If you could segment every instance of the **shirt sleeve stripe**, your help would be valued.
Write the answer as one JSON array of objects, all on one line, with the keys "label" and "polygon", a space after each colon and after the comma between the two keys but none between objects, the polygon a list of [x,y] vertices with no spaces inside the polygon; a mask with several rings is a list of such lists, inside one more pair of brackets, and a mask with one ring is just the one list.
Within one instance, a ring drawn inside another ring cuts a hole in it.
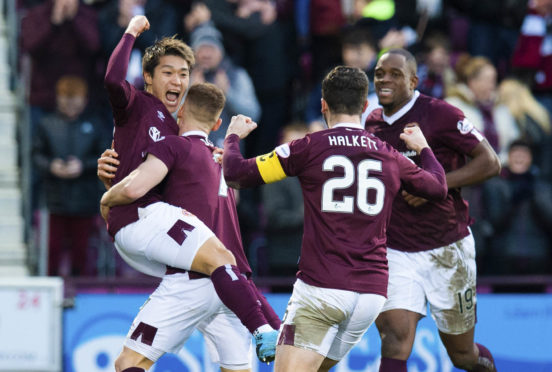
[{"label": "shirt sleeve stripe", "polygon": [[271,183],[276,182],[283,179],[287,177],[283,169],[279,160],[278,156],[274,150],[271,153],[259,156],[256,159],[256,163],[260,174],[262,178],[265,183]]}]

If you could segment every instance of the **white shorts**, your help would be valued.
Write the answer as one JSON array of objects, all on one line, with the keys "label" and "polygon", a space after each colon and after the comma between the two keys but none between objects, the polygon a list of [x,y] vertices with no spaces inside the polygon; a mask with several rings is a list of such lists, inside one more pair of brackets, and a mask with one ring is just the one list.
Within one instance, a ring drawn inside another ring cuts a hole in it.
[{"label": "white shorts", "polygon": [[234,370],[247,369],[251,368],[252,348],[251,335],[234,313],[224,306],[217,295],[210,279],[206,278],[188,280],[188,273],[178,273],[165,276],[159,286],[142,306],[127,335],[125,346],[137,352],[155,362],[165,353],[169,352],[176,353],[183,345],[196,328],[203,334],[212,361],[227,369]]},{"label": "white shorts", "polygon": [[143,273],[154,276],[163,277],[166,269],[166,265],[186,270],[190,270],[194,258],[199,248],[215,234],[199,219],[185,210],[162,202],[158,202],[138,209],[139,219],[119,230],[115,236],[115,246],[121,256],[130,266]]},{"label": "white shorts", "polygon": [[294,285],[293,293],[288,303],[280,331],[278,345],[289,345],[314,351],[326,357],[339,362],[361,338],[378,315],[385,300],[384,296],[336,289],[321,288],[307,284],[298,279]]},{"label": "white shorts", "polygon": [[400,251],[388,248],[387,253],[389,271],[388,298],[381,311],[403,308],[426,316],[427,303],[429,303],[431,315],[440,331],[447,334],[462,334],[474,327],[476,320],[476,278],[475,245],[471,234],[461,240],[447,246],[427,251],[410,253]]}]

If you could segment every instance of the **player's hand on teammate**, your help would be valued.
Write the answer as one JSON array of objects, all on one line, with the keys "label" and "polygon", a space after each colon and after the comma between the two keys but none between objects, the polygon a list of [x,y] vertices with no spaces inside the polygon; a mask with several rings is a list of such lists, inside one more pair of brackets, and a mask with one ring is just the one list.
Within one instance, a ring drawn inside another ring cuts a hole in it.
[{"label": "player's hand on teammate", "polygon": [[403,133],[400,134],[400,138],[405,142],[408,148],[415,151],[419,154],[421,153],[422,149],[429,146],[426,139],[423,134],[417,123],[410,123],[405,126]]},{"label": "player's hand on teammate", "polygon": [[213,152],[212,150],[213,158],[218,164],[222,164],[222,160],[224,153],[224,149],[218,148],[219,147],[214,147]]},{"label": "player's hand on teammate", "polygon": [[239,135],[240,139],[244,139],[247,135],[257,127],[257,123],[253,121],[248,117],[242,114],[232,117],[230,124],[227,130],[226,137],[232,134]]},{"label": "player's hand on teammate", "polygon": [[141,15],[137,15],[139,16],[134,16],[130,21],[126,30],[125,33],[128,33],[132,35],[136,38],[142,33],[150,28],[150,25],[148,20],[145,16]]},{"label": "player's hand on teammate", "polygon": [[410,206],[414,207],[418,207],[426,203],[427,203],[428,200],[411,194],[403,190],[402,195],[404,199]]},{"label": "player's hand on teammate", "polygon": [[119,164],[119,160],[115,159],[119,156],[116,151],[112,149],[106,149],[98,160],[97,173],[98,177],[102,182],[108,190],[111,186],[111,180],[115,177],[115,173]]},{"label": "player's hand on teammate", "polygon": [[100,204],[100,211],[101,215],[105,222],[109,221],[108,220],[108,216],[110,208],[109,206],[102,204]]}]

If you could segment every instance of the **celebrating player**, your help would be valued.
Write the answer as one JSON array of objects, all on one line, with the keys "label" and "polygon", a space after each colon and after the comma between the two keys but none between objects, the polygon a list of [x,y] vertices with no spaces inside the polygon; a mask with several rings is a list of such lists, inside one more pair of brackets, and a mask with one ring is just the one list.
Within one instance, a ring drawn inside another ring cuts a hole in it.
[{"label": "celebrating player", "polygon": [[[214,286],[224,304],[235,313],[251,332],[255,332],[259,359],[268,361],[274,357],[274,346],[275,334],[258,304],[258,294],[237,267],[235,257],[197,217],[177,212],[161,202],[161,189],[157,187],[144,193],[130,204],[116,206],[108,211],[108,229],[121,256],[132,266],[145,273],[161,277],[165,274],[168,266],[210,275]],[[161,141],[167,137],[178,133],[178,126],[171,114],[176,112],[189,84],[189,73],[194,61],[192,50],[181,41],[173,38],[163,38],[147,49],[142,61],[145,86],[145,92],[139,91],[125,80],[130,54],[135,38],[150,27],[145,16],[137,16],[131,20],[124,35],[109,60],[105,81],[115,120],[114,142],[115,154],[120,154],[118,160],[104,156],[99,162],[99,175],[108,176],[105,171],[114,170],[113,165],[119,165],[112,182],[118,183],[142,163],[142,157],[149,145]],[[104,183],[108,183],[110,179],[104,178]]]},{"label": "celebrating player", "polygon": [[[391,145],[418,164],[424,159],[409,150],[400,139],[403,128],[414,121],[418,124],[445,170],[449,190],[445,200],[428,201],[405,190],[395,199],[387,234],[389,269],[388,298],[376,322],[382,340],[380,372],[407,372],[406,361],[411,353],[418,320],[425,315],[428,302],[442,341],[454,365],[468,371],[495,371],[492,355],[484,346],[474,343],[474,330],[476,318],[476,273],[474,240],[469,229],[470,220],[467,203],[461,198],[460,187],[481,182],[499,173],[500,167],[498,158],[488,143],[459,110],[443,101],[426,96],[417,92],[416,60],[407,50],[392,49],[382,55],[376,65],[374,81],[377,96],[383,108],[375,110],[366,120],[366,129]],[[465,157],[470,157],[468,164]]]},{"label": "celebrating player", "polygon": [[[198,219],[210,225],[227,247],[231,247],[242,273],[249,276],[251,272],[242,247],[233,190],[227,188],[222,175],[221,165],[213,159],[212,146],[207,138],[210,130],[216,130],[221,124],[219,116],[224,104],[224,94],[213,84],[201,84],[190,87],[185,103],[179,111],[179,136],[170,135],[148,146],[146,159],[139,167],[104,194],[101,204],[110,207],[131,203],[165,179],[163,199],[171,204],[157,203],[145,208],[142,213],[147,224],[125,232],[119,239],[124,242],[127,234],[137,235],[131,239],[156,240],[156,244],[193,250],[201,234],[213,235]],[[177,352],[196,326],[204,335],[214,360],[219,362],[223,370],[248,370],[250,366],[250,352],[251,342],[249,333],[240,323],[236,316],[223,306],[217,296],[234,304],[244,316],[249,316],[258,307],[228,294],[224,286],[220,292],[205,275],[170,267],[161,284],[141,310],[130,329],[123,352],[116,363],[119,371],[132,366],[149,368],[164,352]],[[279,320],[264,297],[259,297],[262,309],[271,319],[273,325],[279,328]],[[237,280],[241,274],[232,270],[228,264],[225,268],[227,277]],[[166,233],[150,236],[150,224],[157,230],[157,226]],[[142,265],[157,265],[153,261],[141,260]],[[253,283],[250,291],[256,294]],[[270,351],[262,349],[260,355]],[[154,328],[155,333],[146,331]],[[273,338],[277,332],[271,331]],[[188,212],[193,211],[197,218]]]},{"label": "celebrating player", "polygon": [[365,131],[360,122],[361,115],[367,104],[368,80],[364,72],[356,68],[338,66],[325,77],[322,86],[322,112],[330,129],[317,132],[278,147],[269,154],[250,159],[243,159],[239,149],[239,141],[257,126],[242,116],[234,117],[227,133],[223,163],[224,174],[229,186],[244,187],[274,182],[289,176],[297,176],[303,189],[305,212],[304,234],[296,283],[284,317],[277,348],[275,367],[276,371],[327,371],[339,361],[360,339],[379,313],[386,296],[388,275],[385,248],[386,237],[385,233],[393,199],[401,186],[413,193],[440,201],[447,195],[443,169],[436,160],[419,129],[414,126],[407,128],[401,136],[410,148],[423,159],[424,170],[415,165],[387,144]]}]

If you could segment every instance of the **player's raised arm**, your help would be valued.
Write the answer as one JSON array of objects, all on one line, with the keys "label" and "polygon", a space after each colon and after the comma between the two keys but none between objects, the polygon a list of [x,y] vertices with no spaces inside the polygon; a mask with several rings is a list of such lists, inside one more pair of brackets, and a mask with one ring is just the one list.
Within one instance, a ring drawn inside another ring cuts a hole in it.
[{"label": "player's raised arm", "polygon": [[118,205],[129,204],[146,194],[150,190],[162,181],[168,172],[167,166],[159,158],[149,153],[146,159],[147,160],[122,180],[112,187],[102,196],[101,203],[102,206],[111,207]]},{"label": "player's raised arm", "polygon": [[444,169],[435,157],[426,140],[420,128],[416,125],[406,127],[400,137],[406,144],[408,148],[417,152],[421,158],[421,169],[402,156],[398,156],[401,173],[401,179],[405,185],[405,187],[408,191],[432,200],[442,200],[446,198],[448,190]]},{"label": "player's raised arm", "polygon": [[258,125],[243,115],[233,116],[227,131],[224,143],[223,170],[226,183],[231,187],[237,189],[245,187],[250,187],[260,185],[264,183],[257,166],[255,158],[248,159],[244,159],[239,146],[239,141],[247,136]]},{"label": "player's raised arm", "polygon": [[140,34],[149,29],[149,22],[145,16],[134,16],[131,20],[121,40],[112,53],[108,62],[104,83],[109,95],[110,102],[114,107],[122,108],[126,107],[131,97],[131,85],[125,80],[131,53],[135,40]]}]

